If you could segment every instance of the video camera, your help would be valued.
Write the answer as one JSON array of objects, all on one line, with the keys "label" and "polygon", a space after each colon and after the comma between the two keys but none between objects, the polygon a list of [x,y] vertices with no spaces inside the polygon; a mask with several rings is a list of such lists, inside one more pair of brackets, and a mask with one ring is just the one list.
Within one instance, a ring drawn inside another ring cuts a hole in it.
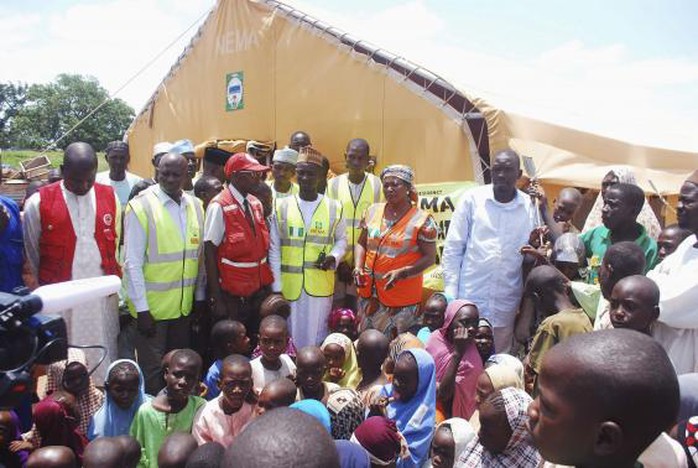
[{"label": "video camera", "polygon": [[39,314],[43,306],[42,299],[38,296],[30,294],[27,288],[18,288],[14,294],[0,293],[0,409],[14,408],[31,389],[31,369],[34,364],[47,364],[67,358],[67,335],[65,322],[60,316]]},{"label": "video camera", "polygon": [[[62,317],[56,313],[78,306],[86,302],[118,293],[121,283],[120,277],[111,275],[100,277],[82,279],[42,286],[30,294],[27,288],[18,288],[12,294],[0,293],[0,410],[15,408],[25,396],[31,391],[32,383],[31,371],[34,364],[47,364],[66,359],[68,346],[66,324]],[[104,354],[92,371],[98,367],[106,356],[106,349],[102,345],[82,346],[74,346],[69,347],[102,349]]]}]

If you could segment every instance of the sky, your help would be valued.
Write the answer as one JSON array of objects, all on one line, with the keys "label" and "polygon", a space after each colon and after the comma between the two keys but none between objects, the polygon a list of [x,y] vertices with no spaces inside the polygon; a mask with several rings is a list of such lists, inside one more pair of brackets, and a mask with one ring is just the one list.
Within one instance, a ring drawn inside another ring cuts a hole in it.
[{"label": "sky", "polygon": [[[429,69],[467,92],[484,97],[494,105],[508,111],[639,144],[696,152],[698,145],[698,32],[693,23],[698,16],[698,3],[694,0],[586,0],[582,2],[547,0],[363,0],[287,0],[289,4],[351,34]],[[172,44],[148,69],[117,94],[139,111],[177,58],[215,1],[211,0],[4,0],[0,5],[0,31],[4,31],[0,49],[0,81],[48,82],[60,73],[78,73],[94,76],[113,94],[166,47]]]}]

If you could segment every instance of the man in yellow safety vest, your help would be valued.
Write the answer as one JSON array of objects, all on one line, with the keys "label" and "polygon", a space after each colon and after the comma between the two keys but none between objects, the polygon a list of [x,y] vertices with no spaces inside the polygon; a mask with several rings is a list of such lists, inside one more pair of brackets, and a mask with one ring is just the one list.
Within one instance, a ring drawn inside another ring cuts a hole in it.
[{"label": "man in yellow safety vest", "polygon": [[327,196],[340,202],[343,207],[343,215],[346,223],[347,249],[345,256],[339,263],[337,267],[337,281],[335,286],[334,301],[339,306],[356,309],[356,300],[357,292],[352,275],[353,265],[353,249],[360,236],[361,230],[359,226],[365,211],[368,207],[383,200],[381,182],[378,177],[366,172],[371,162],[369,157],[370,149],[369,144],[365,139],[358,138],[348,141],[345,153],[345,161],[348,172],[328,180]]},{"label": "man in yellow safety vest", "polygon": [[337,259],[341,259],[346,250],[346,232],[340,203],[316,192],[316,188],[322,168],[322,156],[311,147],[305,147],[300,150],[296,171],[299,188],[299,194],[277,200],[275,208],[275,217],[270,234],[271,241],[269,259],[274,275],[273,291],[282,294],[291,304],[291,313],[289,319],[289,329],[295,344],[299,349],[304,346],[321,344],[327,334],[327,321],[331,309]]},{"label": "man in yellow safety vest", "polygon": [[146,189],[129,202],[126,210],[124,227],[125,267],[125,279],[130,312],[137,320],[136,348],[140,365],[144,373],[147,393],[155,395],[163,388],[161,361],[164,354],[175,348],[187,348],[190,342],[191,314],[193,307],[197,313],[204,309],[206,295],[203,256],[203,226],[204,216],[202,204],[198,199],[183,192],[183,184],[187,175],[187,159],[181,155],[168,153],[161,158],[158,167],[158,184]]}]

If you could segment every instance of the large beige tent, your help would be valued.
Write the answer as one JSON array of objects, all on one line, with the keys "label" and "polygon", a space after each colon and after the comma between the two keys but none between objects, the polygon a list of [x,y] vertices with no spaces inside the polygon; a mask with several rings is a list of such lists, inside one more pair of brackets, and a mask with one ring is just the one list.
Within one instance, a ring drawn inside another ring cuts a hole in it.
[{"label": "large beige tent", "polygon": [[294,130],[306,130],[312,137],[313,145],[329,157],[336,171],[343,171],[343,151],[347,141],[355,137],[367,138],[380,167],[394,162],[413,165],[420,183],[468,180],[487,182],[490,155],[508,146],[535,159],[540,179],[552,189],[566,185],[595,188],[612,165],[632,166],[642,187],[651,193],[650,179],[663,194],[675,194],[686,175],[698,166],[698,155],[638,146],[506,113],[459,89],[430,71],[365,42],[275,0],[219,0],[194,38],[128,130],[127,136],[132,149],[132,168],[141,175],[149,174],[151,148],[158,141],[188,138],[197,143],[209,140],[234,138],[276,141],[282,147]]}]

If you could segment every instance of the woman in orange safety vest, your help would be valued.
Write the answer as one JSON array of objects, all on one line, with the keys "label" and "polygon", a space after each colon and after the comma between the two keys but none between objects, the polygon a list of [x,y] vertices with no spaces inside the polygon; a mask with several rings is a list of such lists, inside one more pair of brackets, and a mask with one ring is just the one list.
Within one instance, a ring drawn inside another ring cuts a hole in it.
[{"label": "woman in orange safety vest", "polygon": [[394,165],[385,168],[380,174],[386,203],[377,203],[368,208],[360,225],[362,232],[355,247],[354,276],[359,292],[358,312],[359,316],[359,331],[371,328],[377,329],[390,338],[415,328],[419,325],[418,314],[422,296],[423,271],[435,263],[438,227],[430,215],[416,207],[416,191],[413,184],[414,174],[410,167],[403,165]]}]

